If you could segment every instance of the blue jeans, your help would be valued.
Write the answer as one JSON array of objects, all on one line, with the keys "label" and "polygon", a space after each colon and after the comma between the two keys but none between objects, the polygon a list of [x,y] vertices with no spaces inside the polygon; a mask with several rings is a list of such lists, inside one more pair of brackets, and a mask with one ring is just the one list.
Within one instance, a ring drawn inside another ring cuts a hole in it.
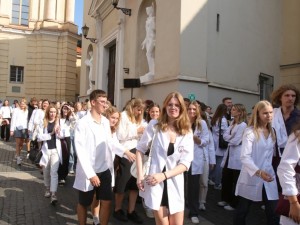
[{"label": "blue jeans", "polygon": [[75,171],[77,162],[77,156],[75,146],[74,137],[71,137],[71,146],[70,150],[69,165],[69,171]]},{"label": "blue jeans", "polygon": [[220,185],[221,184],[222,176],[222,169],[221,165],[223,158],[223,156],[216,156],[216,164],[214,168],[210,173],[210,179],[214,181],[216,186]]}]

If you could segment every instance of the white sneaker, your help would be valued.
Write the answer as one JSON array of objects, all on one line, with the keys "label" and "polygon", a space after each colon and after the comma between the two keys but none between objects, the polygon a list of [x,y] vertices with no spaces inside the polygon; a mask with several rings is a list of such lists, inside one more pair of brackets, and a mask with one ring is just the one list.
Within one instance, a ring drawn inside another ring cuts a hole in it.
[{"label": "white sneaker", "polygon": [[205,204],[203,203],[201,203],[199,207],[199,208],[201,211],[205,211],[206,209]]},{"label": "white sneaker", "polygon": [[17,158],[17,165],[21,165],[22,161],[22,159],[19,155]]},{"label": "white sneaker", "polygon": [[219,185],[215,185],[214,188],[216,190],[221,190],[222,189],[222,185],[220,183]]},{"label": "white sneaker", "polygon": [[51,203],[52,205],[56,205],[57,201],[58,201],[56,196],[54,195],[52,195],[51,198]]},{"label": "white sneaker", "polygon": [[31,154],[27,153],[26,158],[27,159],[29,159],[29,155]]},{"label": "white sneaker", "polygon": [[261,208],[263,210],[265,210],[265,205],[262,205]]},{"label": "white sneaker", "polygon": [[191,217],[191,219],[192,223],[197,224],[199,224],[199,220],[198,217]]},{"label": "white sneaker", "polygon": [[217,203],[218,206],[223,207],[228,205],[228,203],[224,201],[221,201]]},{"label": "white sneaker", "polygon": [[236,209],[230,206],[231,205],[227,205],[223,207],[225,208],[223,209],[230,211],[232,211]]},{"label": "white sneaker", "polygon": [[211,180],[209,180],[208,183],[210,185],[216,185],[214,184],[216,183]]},{"label": "white sneaker", "polygon": [[51,193],[50,190],[46,190],[44,196],[44,197],[48,198],[51,197]]}]

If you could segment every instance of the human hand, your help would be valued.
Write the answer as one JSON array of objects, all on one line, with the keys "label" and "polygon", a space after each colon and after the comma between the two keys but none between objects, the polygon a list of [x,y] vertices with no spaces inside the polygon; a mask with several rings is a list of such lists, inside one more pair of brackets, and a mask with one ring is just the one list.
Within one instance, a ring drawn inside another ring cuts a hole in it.
[{"label": "human hand", "polygon": [[127,157],[127,158],[130,162],[134,162],[136,159],[136,155],[128,150],[127,149],[124,153]]},{"label": "human hand", "polygon": [[265,171],[261,170],[261,177],[264,181],[269,182],[270,182],[274,180],[273,176]]},{"label": "human hand", "polygon": [[214,169],[215,165],[216,164],[209,164],[209,169],[212,170]]},{"label": "human hand", "polygon": [[155,174],[154,174],[146,176],[145,180],[148,185],[154,186],[160,183],[166,179],[164,173],[157,173]]},{"label": "human hand", "polygon": [[89,179],[91,183],[94,187],[99,187],[101,183],[101,182],[97,175]]},{"label": "human hand", "polygon": [[137,178],[137,186],[139,190],[144,191],[145,190],[144,187],[144,180],[142,179]]},{"label": "human hand", "polygon": [[143,133],[145,129],[145,127],[143,126],[139,126],[137,129],[137,133],[139,134],[143,134]]},{"label": "human hand", "polygon": [[291,204],[290,205],[289,217],[295,222],[298,223],[300,223],[300,206],[298,202],[296,202]]},{"label": "human hand", "polygon": [[14,131],[10,131],[10,136],[13,136],[14,135]]},{"label": "human hand", "polygon": [[199,145],[201,144],[201,139],[196,135],[194,135],[193,138],[194,142]]}]

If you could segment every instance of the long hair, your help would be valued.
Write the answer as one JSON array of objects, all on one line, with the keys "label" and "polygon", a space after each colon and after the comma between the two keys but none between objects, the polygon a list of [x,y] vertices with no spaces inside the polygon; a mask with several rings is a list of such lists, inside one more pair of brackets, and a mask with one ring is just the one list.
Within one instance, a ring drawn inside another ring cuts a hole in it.
[{"label": "long hair", "polygon": [[22,102],[26,105],[25,106],[23,110],[24,111],[28,110],[27,109],[27,100],[24,98],[23,97],[20,101],[20,105]]},{"label": "long hair", "polygon": [[71,105],[68,104],[66,103],[62,105],[60,109],[60,118],[64,118],[63,108],[66,107],[68,108],[68,112],[65,119],[68,120],[69,120],[72,113],[70,109],[67,107]]},{"label": "long hair", "polygon": [[117,123],[116,122],[115,126],[110,126],[112,134],[113,133],[115,133],[120,123],[121,117],[121,115],[119,111],[116,107],[112,106],[110,107],[105,111],[104,115],[108,120],[110,117],[110,116],[116,113],[120,114],[119,115],[119,119]]},{"label": "long hair", "polygon": [[[252,115],[249,121],[249,122],[248,126],[252,126],[254,131],[255,136],[258,140],[259,138],[259,131],[258,131],[260,127],[260,123],[259,112],[269,106],[272,107],[271,103],[265,100],[262,100],[255,104]],[[267,124],[267,128],[269,132],[270,134],[271,132],[272,139],[275,140],[275,134],[272,127],[271,123],[269,123]]]},{"label": "long hair", "polygon": [[159,113],[161,113],[161,110],[159,104],[153,102],[153,103],[150,104],[147,109],[148,111],[146,117],[146,121],[149,123],[151,119],[152,119],[150,115],[150,111],[153,107],[157,107],[159,109]]},{"label": "long hair", "polygon": [[143,112],[136,118],[134,115],[134,108],[141,108],[142,111],[144,111],[144,105],[142,99],[138,98],[133,98],[135,99],[132,99],[126,104],[125,109],[127,115],[129,119],[132,123],[139,124],[142,122],[143,118]]},{"label": "long hair", "polygon": [[296,96],[296,98],[294,103],[295,107],[299,102],[300,93],[298,89],[293,85],[289,84],[285,84],[285,85],[280,86],[277,90],[273,91],[271,95],[271,101],[273,105],[277,106],[281,106],[281,98],[284,92],[291,90],[295,92]]},{"label": "long hair", "polygon": [[222,118],[227,112],[227,106],[224,104],[219,104],[212,118],[211,122],[211,126],[215,126],[220,119],[220,122]]},{"label": "long hair", "polygon": [[52,102],[47,108],[45,112],[45,116],[43,121],[44,127],[45,128],[47,127],[50,119],[50,109],[54,108],[56,111],[56,116],[55,121],[57,122],[58,115],[58,111],[54,104]]},{"label": "long hair", "polygon": [[[243,122],[247,123],[247,112],[245,106],[242,104],[237,104],[239,103],[235,104],[231,107],[233,108],[233,107],[240,113],[241,113],[238,119],[237,124],[239,124]],[[235,120],[233,120],[233,124],[235,124]]]},{"label": "long hair", "polygon": [[202,131],[202,127],[201,122],[202,119],[201,114],[201,109],[197,101],[191,101],[188,106],[188,108],[191,104],[192,105],[196,107],[196,117],[194,122],[195,126],[198,129],[196,130]]},{"label": "long hair", "polygon": [[172,93],[168,94],[163,103],[162,112],[157,125],[160,130],[165,131],[166,131],[168,126],[168,122],[167,107],[169,102],[172,98],[176,98],[179,102],[180,106],[180,112],[178,118],[176,118],[174,125],[176,132],[180,134],[180,135],[184,135],[190,132],[190,122],[182,95],[178,92],[170,92]]}]

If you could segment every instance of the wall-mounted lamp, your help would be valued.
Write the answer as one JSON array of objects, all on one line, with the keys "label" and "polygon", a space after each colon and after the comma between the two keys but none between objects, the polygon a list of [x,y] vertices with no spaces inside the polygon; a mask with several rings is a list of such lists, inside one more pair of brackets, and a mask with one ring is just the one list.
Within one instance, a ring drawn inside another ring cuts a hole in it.
[{"label": "wall-mounted lamp", "polygon": [[89,27],[85,25],[80,29],[82,29],[82,33],[85,39],[89,40],[93,43],[97,43],[97,39],[93,38],[88,38],[87,36],[89,31]]},{"label": "wall-mounted lamp", "polygon": [[114,7],[115,8],[122,11],[125,15],[127,15],[131,16],[131,9],[118,7],[117,5],[118,5],[119,0],[112,0],[112,4]]}]

